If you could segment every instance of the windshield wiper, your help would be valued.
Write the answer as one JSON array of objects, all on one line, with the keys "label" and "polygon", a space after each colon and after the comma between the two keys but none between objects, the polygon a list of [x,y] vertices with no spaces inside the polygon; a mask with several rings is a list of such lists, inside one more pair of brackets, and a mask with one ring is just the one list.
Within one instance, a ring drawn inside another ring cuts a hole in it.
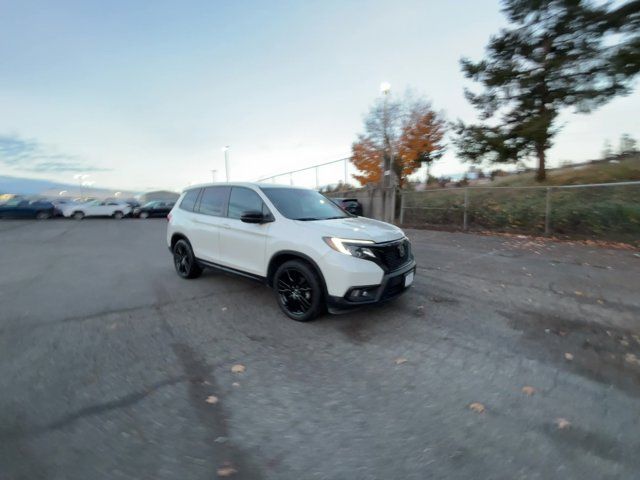
[{"label": "windshield wiper", "polygon": [[314,221],[321,220],[320,218],[312,217],[304,217],[300,218],[296,218],[295,220],[302,221]]}]

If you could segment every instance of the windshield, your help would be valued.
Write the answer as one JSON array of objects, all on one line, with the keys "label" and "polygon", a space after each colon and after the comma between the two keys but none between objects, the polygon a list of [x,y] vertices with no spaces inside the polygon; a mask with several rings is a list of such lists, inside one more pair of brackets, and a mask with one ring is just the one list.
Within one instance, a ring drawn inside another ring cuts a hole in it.
[{"label": "windshield", "polygon": [[323,220],[338,218],[345,218],[350,216],[327,198],[315,191],[303,189],[276,187],[261,187],[261,189],[282,215],[289,219],[306,221]]}]

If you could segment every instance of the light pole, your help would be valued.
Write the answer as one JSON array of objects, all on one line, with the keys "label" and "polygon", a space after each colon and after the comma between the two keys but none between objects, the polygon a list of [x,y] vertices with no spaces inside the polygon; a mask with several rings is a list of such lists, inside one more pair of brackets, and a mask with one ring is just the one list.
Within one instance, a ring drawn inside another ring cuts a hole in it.
[{"label": "light pole", "polygon": [[229,167],[228,163],[229,155],[229,150],[230,146],[228,145],[227,145],[222,148],[223,153],[224,151],[225,163],[225,169],[226,181],[229,182]]},{"label": "light pole", "polygon": [[215,184],[216,181],[217,171],[217,169],[213,169],[211,170],[212,174],[212,180]]},{"label": "light pole", "polygon": [[383,131],[385,146],[387,151],[385,156],[383,154],[383,167],[382,165],[383,175],[381,182],[383,187],[390,187],[390,182],[391,170],[392,154],[391,145],[389,137],[388,99],[391,89],[391,84],[385,81],[380,84],[380,92],[384,95],[383,116]]},{"label": "light pole", "polygon": [[90,177],[90,175],[86,174],[76,174],[73,178],[79,181],[80,193],[80,198],[82,201],[83,195],[83,186],[89,183],[90,182],[85,182],[86,179]]}]

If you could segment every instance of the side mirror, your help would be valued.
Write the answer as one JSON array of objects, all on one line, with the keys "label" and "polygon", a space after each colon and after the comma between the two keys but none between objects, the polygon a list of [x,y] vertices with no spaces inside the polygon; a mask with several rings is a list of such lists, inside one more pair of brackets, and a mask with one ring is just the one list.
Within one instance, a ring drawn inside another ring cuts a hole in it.
[{"label": "side mirror", "polygon": [[258,211],[244,211],[241,216],[241,221],[247,223],[255,223],[253,224],[265,223],[266,219],[262,212]]}]

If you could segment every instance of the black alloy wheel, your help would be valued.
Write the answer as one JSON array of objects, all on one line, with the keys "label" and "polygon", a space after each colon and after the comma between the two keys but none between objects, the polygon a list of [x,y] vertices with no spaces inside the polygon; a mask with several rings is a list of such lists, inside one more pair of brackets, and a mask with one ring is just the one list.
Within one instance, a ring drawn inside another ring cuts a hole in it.
[{"label": "black alloy wheel", "polygon": [[196,260],[190,245],[186,240],[182,239],[176,242],[173,248],[173,256],[175,269],[179,276],[186,279],[192,279],[198,277],[202,273],[202,269]]},{"label": "black alloy wheel", "polygon": [[321,313],[323,305],[323,293],[318,275],[312,267],[305,262],[297,260],[291,260],[280,266],[276,272],[274,280],[274,287],[277,293],[278,304],[285,314],[296,321],[308,321],[313,319]]}]

